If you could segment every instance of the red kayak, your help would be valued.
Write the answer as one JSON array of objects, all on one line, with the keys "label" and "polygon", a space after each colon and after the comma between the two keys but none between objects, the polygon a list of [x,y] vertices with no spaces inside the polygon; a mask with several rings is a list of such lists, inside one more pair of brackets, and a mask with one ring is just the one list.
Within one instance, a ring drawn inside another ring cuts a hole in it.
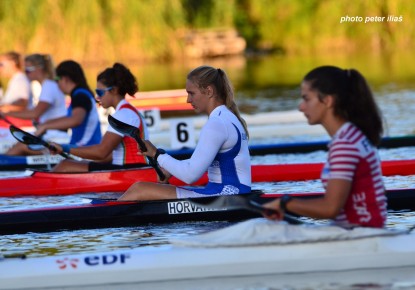
[{"label": "red kayak", "polygon": [[[153,168],[149,167],[144,168],[104,171],[84,173],[55,173],[39,171],[30,171],[28,175],[16,177],[9,177],[0,179],[0,197],[6,197],[22,195],[67,195],[79,193],[94,192],[117,192],[124,191],[133,183],[139,181],[144,181],[157,182],[157,177]],[[303,180],[318,179],[323,166],[323,163],[303,163],[300,164],[258,165],[252,165],[252,182],[298,181]],[[399,160],[397,161],[386,161],[382,162],[383,176],[404,175],[415,175],[415,160]],[[193,185],[201,185],[206,184],[207,178],[206,174]],[[184,183],[173,177],[170,181],[171,184],[178,185],[184,185]]]}]

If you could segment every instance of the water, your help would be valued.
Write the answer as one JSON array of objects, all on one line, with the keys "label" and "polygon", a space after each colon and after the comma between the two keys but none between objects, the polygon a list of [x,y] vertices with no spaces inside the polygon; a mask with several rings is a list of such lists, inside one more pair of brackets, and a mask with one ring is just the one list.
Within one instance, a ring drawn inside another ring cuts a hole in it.
[{"label": "water", "polygon": [[[132,227],[69,231],[62,231],[47,233],[33,233],[13,235],[4,235],[0,237],[0,255],[26,255],[30,257],[36,257],[87,252],[96,252],[139,247],[152,247],[167,244],[169,238],[196,234],[230,225],[228,222],[193,222],[191,223],[178,223]],[[260,74],[261,70],[254,69],[252,62],[248,61],[236,65],[224,64],[229,67],[229,75],[235,80],[235,84],[239,88],[237,98],[243,112],[254,113],[269,111],[280,111],[297,109],[299,91],[297,82],[306,69],[299,71],[302,63],[286,65],[287,77],[281,72],[275,73],[274,78],[280,78],[281,83],[271,84],[272,78]],[[372,75],[376,97],[388,124],[387,135],[392,136],[415,134],[415,118],[411,117],[415,109],[415,86],[399,75],[396,70],[392,70],[390,81],[376,74]],[[293,281],[282,284],[271,283],[266,287],[256,284],[247,278],[244,285],[240,284],[241,280],[231,282],[223,281],[222,285],[228,285],[227,289],[363,289],[374,289],[371,285],[356,285],[352,282],[335,285],[315,285],[310,282],[297,287]],[[74,204],[82,202],[83,195],[74,196],[7,198],[0,198],[0,210],[15,208],[30,207],[64,204]],[[252,158],[252,164],[323,162],[327,153],[322,151],[305,154],[291,154],[256,156]],[[260,189],[266,192],[309,192],[322,191],[321,183],[317,180],[313,181],[261,183],[254,184],[254,189]],[[415,211],[389,211],[387,227],[407,229],[415,225]],[[409,159],[415,156],[413,147],[380,150],[381,159],[386,160]],[[396,176],[385,178],[386,188],[414,187],[415,176]],[[267,143],[279,142],[329,139],[325,134],[320,136],[298,136],[282,137],[266,140]],[[268,71],[274,69],[260,60],[257,67]],[[174,80],[171,88],[181,87],[180,81]],[[248,80],[249,74],[243,75],[242,70],[249,71],[254,79]],[[319,64],[319,59],[307,64],[307,67]],[[184,75],[188,67],[180,67],[179,71]],[[385,286],[375,286],[375,289],[390,289]],[[264,77],[262,80],[252,72],[254,71]],[[401,83],[396,79],[404,79]],[[379,71],[387,70],[382,67]],[[254,84],[251,89],[249,83]]]}]

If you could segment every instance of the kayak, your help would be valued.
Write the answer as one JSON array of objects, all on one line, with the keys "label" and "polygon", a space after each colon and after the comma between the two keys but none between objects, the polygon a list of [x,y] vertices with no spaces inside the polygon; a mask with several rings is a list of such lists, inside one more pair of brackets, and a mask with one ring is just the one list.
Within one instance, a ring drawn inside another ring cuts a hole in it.
[{"label": "kayak", "polygon": [[[210,208],[200,205],[201,201],[210,203],[215,197],[197,198],[198,205],[190,203],[192,199],[186,200],[162,200],[133,202],[117,201],[112,199],[90,198],[84,198],[85,202],[78,204],[19,209],[5,210],[0,211],[0,234],[11,234],[31,232],[42,232],[62,230],[130,226],[152,223],[168,223],[184,221],[217,221],[221,220],[232,221],[238,221],[259,216],[259,214],[245,209],[215,208]],[[388,209],[398,210],[407,209],[415,209],[415,189],[396,189],[387,191],[388,203]],[[282,195],[277,193],[254,193],[249,195],[250,199],[260,204],[267,202]],[[322,196],[321,193],[289,193],[297,198],[308,198]],[[225,196],[224,198],[232,199],[232,196]]]},{"label": "kayak", "polygon": [[[211,285],[209,281],[220,281],[232,277],[240,279],[265,275],[274,276],[279,275],[292,276],[306,273],[313,274],[324,273],[329,276],[334,276],[341,272],[357,270],[364,272],[370,270],[377,272],[387,270],[393,282],[399,276],[394,271],[402,272],[405,267],[415,267],[415,233],[381,229],[359,228],[348,230],[330,226],[316,226],[290,225],[258,219],[253,219],[211,232],[187,237],[181,240],[171,240],[169,244],[155,247],[143,247],[132,249],[124,249],[105,252],[94,252],[21,259],[3,259],[0,263],[0,289],[63,289],[128,289],[123,286],[132,286],[136,289],[209,289],[196,286]],[[371,285],[384,279],[378,275],[377,280],[364,280]],[[414,273],[405,275],[409,281],[415,282]],[[202,242],[209,237],[208,244]]]},{"label": "kayak", "polygon": [[[260,156],[270,154],[306,153],[321,150],[327,150],[327,145],[328,141],[322,140],[323,141],[289,143],[269,144],[258,144],[250,145],[249,149],[251,156]],[[30,156],[9,156],[0,154],[0,171],[5,170],[16,170],[30,168],[46,168],[50,165],[54,165],[61,161],[62,157],[58,155],[54,155],[46,156],[42,155]],[[386,137],[381,140],[380,148],[389,149],[410,146],[415,146],[415,136],[411,135],[406,136]],[[193,148],[181,148],[183,149],[169,150],[165,151],[176,158],[181,160],[190,158],[190,157],[194,150]]]},{"label": "kayak", "polygon": [[[140,168],[100,171],[81,173],[57,173],[42,171],[25,171],[23,176],[10,177],[0,178],[0,197],[5,197],[29,195],[65,195],[78,193],[95,192],[109,192],[124,191],[135,182],[140,181],[144,181],[157,182],[156,172],[150,167],[143,167]],[[252,165],[252,182],[296,181],[316,179],[320,178],[320,174],[323,167],[323,163],[300,163],[292,164]],[[415,174],[415,159],[411,160],[382,161],[382,170],[384,176],[402,175],[411,175]],[[207,174],[204,174],[194,185],[203,185],[207,183]],[[183,182],[174,177],[169,182],[174,185],[185,185]]]}]

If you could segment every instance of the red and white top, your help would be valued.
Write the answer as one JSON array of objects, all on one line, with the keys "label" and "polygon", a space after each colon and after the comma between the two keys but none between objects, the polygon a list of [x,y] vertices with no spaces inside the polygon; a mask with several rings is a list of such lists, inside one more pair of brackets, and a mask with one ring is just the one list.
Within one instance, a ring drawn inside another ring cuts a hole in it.
[{"label": "red and white top", "polygon": [[385,194],[385,189],[382,178],[381,164],[377,150],[360,130],[351,123],[345,123],[333,137],[329,145],[329,150],[328,159],[322,171],[321,178],[324,186],[326,189],[328,180],[333,179],[344,179],[352,182],[351,191],[341,212],[335,219],[335,223],[345,227],[355,226],[378,227],[383,227],[385,223],[387,214],[387,200]]},{"label": "red and white top", "polygon": [[[147,159],[142,155],[138,154],[139,150],[137,142],[132,138],[128,136],[123,135],[114,129],[109,125],[107,131],[121,136],[123,137],[122,141],[116,148],[112,153],[113,157],[112,164],[117,165],[121,165],[139,163],[147,163]],[[144,119],[137,109],[125,100],[123,100],[117,105],[116,110],[112,116],[118,120],[138,128],[140,131],[140,137],[143,139],[148,139],[148,134],[147,127]]]}]

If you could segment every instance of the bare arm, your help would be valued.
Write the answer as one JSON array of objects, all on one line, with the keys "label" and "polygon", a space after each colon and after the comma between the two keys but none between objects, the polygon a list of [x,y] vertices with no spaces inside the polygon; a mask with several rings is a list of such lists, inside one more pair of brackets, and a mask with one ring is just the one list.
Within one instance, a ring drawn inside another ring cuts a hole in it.
[{"label": "bare arm", "polygon": [[50,120],[44,123],[39,125],[35,134],[39,136],[39,135],[43,134],[46,130],[51,129],[64,130],[78,126],[83,122],[87,113],[86,113],[85,109],[81,107],[77,107],[72,110],[72,115],[68,117],[63,117]]},{"label": "bare arm", "polygon": [[[290,212],[303,216],[320,219],[332,219],[336,217],[344,206],[351,189],[351,181],[340,179],[332,179],[328,181],[326,193],[323,197],[312,199],[293,199],[289,201],[286,207]],[[280,200],[278,199],[263,205],[266,207],[275,209],[281,212],[280,205]],[[272,216],[268,216],[268,218],[275,219],[276,217]]]},{"label": "bare arm", "polygon": [[38,104],[34,109],[30,110],[17,111],[5,113],[6,116],[9,116],[22,119],[37,119],[49,109],[50,105],[49,103],[40,101]]},{"label": "bare arm", "polygon": [[[101,162],[110,160],[110,155],[112,158],[112,152],[122,140],[122,137],[116,134],[107,131],[104,135],[102,140],[100,144],[88,146],[84,146],[76,148],[71,148],[70,153],[79,157],[83,158],[97,161]],[[52,143],[57,149],[57,153],[62,153],[62,147],[58,144]]]}]

